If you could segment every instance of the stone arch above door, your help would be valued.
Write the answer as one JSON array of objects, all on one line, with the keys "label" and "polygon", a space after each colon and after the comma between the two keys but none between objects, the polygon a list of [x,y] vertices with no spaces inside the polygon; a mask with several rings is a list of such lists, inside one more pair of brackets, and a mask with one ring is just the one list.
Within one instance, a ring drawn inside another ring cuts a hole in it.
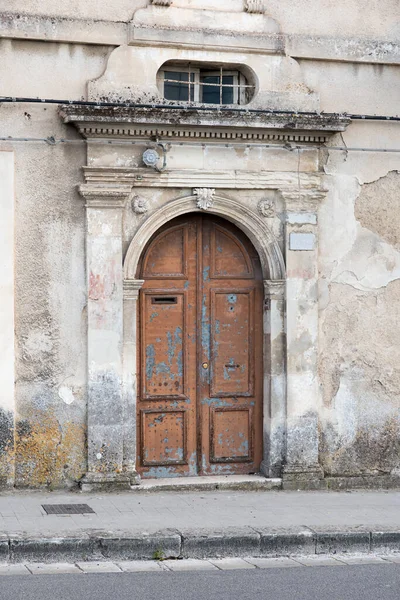
[{"label": "stone arch above door", "polygon": [[275,237],[264,220],[255,211],[250,210],[234,199],[218,195],[212,188],[196,189],[192,195],[176,199],[162,206],[147,218],[134,234],[125,257],[124,266],[123,353],[123,403],[126,417],[124,423],[124,471],[131,474],[131,481],[136,481],[136,443],[134,411],[136,412],[137,390],[136,358],[137,352],[137,302],[140,290],[144,282],[137,278],[139,260],[146,245],[154,234],[163,226],[176,217],[190,213],[202,212],[219,216],[231,222],[244,232],[259,255],[264,283],[264,294],[266,311],[263,321],[263,404],[264,408],[263,423],[263,447],[264,451],[261,470],[268,478],[280,474],[283,465],[285,448],[284,427],[286,416],[285,345],[284,297],[285,293],[285,266],[282,252]]},{"label": "stone arch above door", "polygon": [[[285,266],[283,256],[279,244],[263,219],[255,212],[244,208],[242,204],[232,198],[228,198],[212,193],[211,205],[207,207],[206,212],[220,216],[232,222],[244,232],[253,244],[259,255],[265,280],[276,280],[280,281],[285,279]],[[132,280],[136,278],[137,265],[143,248],[150,238],[162,225],[176,217],[191,212],[201,212],[205,210],[198,207],[198,195],[191,195],[173,200],[156,210],[139,228],[131,240],[124,262],[124,280]]]}]

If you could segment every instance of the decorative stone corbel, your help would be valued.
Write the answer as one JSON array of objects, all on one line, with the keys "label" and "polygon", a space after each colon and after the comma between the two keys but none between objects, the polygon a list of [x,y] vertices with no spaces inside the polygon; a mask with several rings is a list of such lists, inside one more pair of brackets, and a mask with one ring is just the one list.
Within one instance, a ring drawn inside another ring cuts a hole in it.
[{"label": "decorative stone corbel", "polygon": [[261,14],[265,14],[266,8],[263,0],[245,0],[245,11],[249,13]]},{"label": "decorative stone corbel", "polygon": [[213,204],[215,193],[215,189],[209,188],[197,188],[192,191],[197,198],[197,207],[202,210],[207,210],[213,206]]},{"label": "decorative stone corbel", "polygon": [[259,202],[258,207],[259,212],[263,217],[270,218],[271,218],[275,216],[275,212],[274,203],[272,199],[263,199]]},{"label": "decorative stone corbel", "polygon": [[328,191],[322,188],[303,189],[297,190],[281,190],[281,193],[285,201],[287,211],[291,211],[308,210],[315,211],[321,202],[325,197]]},{"label": "decorative stone corbel", "polygon": [[101,184],[97,185],[92,183],[84,184],[79,186],[79,191],[82,197],[85,199],[87,208],[123,208],[131,191],[131,185],[125,185],[108,187]]},{"label": "decorative stone corbel", "polygon": [[134,213],[139,214],[144,214],[148,212],[148,201],[144,198],[138,195],[134,194],[131,198],[131,207]]}]

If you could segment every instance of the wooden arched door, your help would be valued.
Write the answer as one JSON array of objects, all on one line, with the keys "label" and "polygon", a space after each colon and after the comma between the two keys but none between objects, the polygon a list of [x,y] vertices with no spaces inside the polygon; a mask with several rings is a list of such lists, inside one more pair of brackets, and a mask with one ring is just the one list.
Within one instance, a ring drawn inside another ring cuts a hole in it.
[{"label": "wooden arched door", "polygon": [[253,246],[244,234],[232,224],[214,216],[191,214],[171,221],[155,234],[142,255],[138,276],[145,281],[139,299],[140,351],[138,355],[139,383],[137,409],[138,437],[138,471],[144,477],[162,477],[253,473],[259,470],[262,454],[262,390],[263,386],[262,321],[262,276],[259,258]]}]

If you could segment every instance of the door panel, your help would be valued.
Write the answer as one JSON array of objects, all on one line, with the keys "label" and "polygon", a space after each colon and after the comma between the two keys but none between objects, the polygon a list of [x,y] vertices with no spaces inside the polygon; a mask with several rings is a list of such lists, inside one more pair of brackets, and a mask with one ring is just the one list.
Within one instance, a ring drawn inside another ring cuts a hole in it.
[{"label": "door panel", "polygon": [[254,290],[239,290],[231,288],[225,291],[212,289],[210,294],[211,312],[211,366],[210,388],[212,396],[251,396],[253,392],[253,353],[252,336],[253,332]]},{"label": "door panel", "polygon": [[146,280],[140,295],[140,338],[138,417],[138,470],[144,477],[244,473],[257,472],[262,458],[262,276],[258,256],[248,239],[235,227],[221,219],[211,216],[192,215],[177,219],[158,232],[145,250],[138,276]]}]

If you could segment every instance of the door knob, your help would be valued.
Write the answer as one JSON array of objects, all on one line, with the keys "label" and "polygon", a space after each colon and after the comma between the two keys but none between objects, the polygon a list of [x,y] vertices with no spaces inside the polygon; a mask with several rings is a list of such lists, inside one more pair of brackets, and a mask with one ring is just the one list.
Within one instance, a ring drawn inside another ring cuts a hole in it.
[{"label": "door knob", "polygon": [[203,369],[208,369],[208,365],[209,366],[207,362],[204,362],[202,365]]}]

